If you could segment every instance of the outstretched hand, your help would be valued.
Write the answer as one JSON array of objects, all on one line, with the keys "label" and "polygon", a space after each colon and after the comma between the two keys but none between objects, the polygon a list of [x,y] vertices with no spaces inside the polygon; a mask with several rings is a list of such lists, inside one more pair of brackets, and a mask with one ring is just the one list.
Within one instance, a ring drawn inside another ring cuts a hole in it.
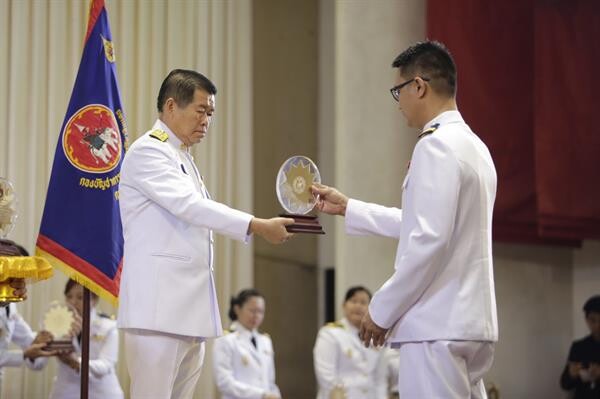
[{"label": "outstretched hand", "polygon": [[345,216],[346,208],[348,201],[348,197],[336,189],[322,184],[315,183],[311,187],[311,192],[315,195],[319,196],[316,206],[317,209],[322,212],[333,215],[338,215]]},{"label": "outstretched hand", "polygon": [[269,219],[253,218],[250,223],[249,231],[262,237],[271,244],[280,244],[285,242],[294,236],[286,230],[286,226],[294,223],[294,219],[279,217]]},{"label": "outstretched hand", "polygon": [[25,349],[23,353],[23,357],[32,360],[32,361],[39,357],[48,357],[57,355],[57,350],[49,350],[45,349],[48,343],[42,342],[40,343],[32,343],[29,347]]},{"label": "outstretched hand", "polygon": [[45,330],[43,330],[38,332],[34,339],[32,343],[35,344],[41,343],[45,344],[50,343],[53,339],[53,335],[49,332]]},{"label": "outstretched hand", "polygon": [[74,357],[72,353],[64,353],[64,352],[57,355],[60,361],[77,372],[81,371],[80,370],[80,365],[81,367],[79,360]]}]

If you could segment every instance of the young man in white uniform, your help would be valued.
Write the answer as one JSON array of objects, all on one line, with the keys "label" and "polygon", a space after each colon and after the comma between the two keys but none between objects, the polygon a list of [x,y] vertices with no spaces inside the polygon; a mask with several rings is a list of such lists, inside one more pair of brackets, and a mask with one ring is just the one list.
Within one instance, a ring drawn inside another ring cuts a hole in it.
[{"label": "young man in white uniform", "polygon": [[212,200],[189,151],[191,146],[200,142],[206,135],[214,113],[216,89],[212,82],[198,72],[186,70],[174,70],[164,80],[160,89],[157,102],[159,116],[152,129],[133,143],[126,154],[121,170],[120,205],[124,236],[124,260],[120,290],[118,325],[125,333],[125,351],[131,382],[131,398],[191,398],[201,370],[204,353],[204,339],[223,335],[213,276],[213,231],[245,242],[253,232],[273,243],[282,243],[291,236],[284,227],[294,221],[284,218],[260,219]]},{"label": "young man in white uniform", "polygon": [[382,345],[386,339],[400,349],[399,396],[404,399],[486,398],[482,377],[492,364],[494,343],[498,336],[492,261],[492,212],[496,191],[496,172],[488,149],[463,120],[456,106],[456,69],[450,53],[438,42],[423,42],[410,47],[395,59],[393,67],[398,69],[396,85],[391,91],[409,125],[421,130],[403,186],[402,210],[350,199],[335,189],[324,186],[313,187],[313,192],[320,195],[319,210],[331,214],[344,215],[348,234],[380,235],[399,239],[394,273],[375,294],[361,325],[361,338],[365,344]]}]

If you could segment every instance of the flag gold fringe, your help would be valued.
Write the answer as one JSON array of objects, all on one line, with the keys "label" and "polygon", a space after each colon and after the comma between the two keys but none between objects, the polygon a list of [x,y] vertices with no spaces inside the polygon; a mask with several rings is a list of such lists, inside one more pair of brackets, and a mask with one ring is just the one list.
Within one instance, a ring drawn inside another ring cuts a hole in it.
[{"label": "flag gold fringe", "polygon": [[62,270],[67,276],[96,294],[100,297],[116,307],[118,306],[118,298],[94,282],[89,278],[54,256],[36,246],[36,255],[43,257],[50,262],[50,264]]}]

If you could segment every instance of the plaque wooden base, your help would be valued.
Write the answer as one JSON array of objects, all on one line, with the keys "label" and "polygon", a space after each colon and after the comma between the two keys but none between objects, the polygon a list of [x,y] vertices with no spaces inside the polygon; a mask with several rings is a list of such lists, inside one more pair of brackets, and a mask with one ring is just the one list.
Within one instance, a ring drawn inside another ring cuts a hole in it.
[{"label": "plaque wooden base", "polygon": [[42,349],[49,350],[74,350],[73,346],[72,341],[68,340],[55,340],[48,342],[48,344]]},{"label": "plaque wooden base", "polygon": [[309,215],[304,215],[286,214],[284,213],[279,215],[279,216],[287,218],[291,218],[295,220],[294,224],[286,226],[286,231],[293,233],[318,234],[325,234],[323,229],[318,220],[317,216]]}]

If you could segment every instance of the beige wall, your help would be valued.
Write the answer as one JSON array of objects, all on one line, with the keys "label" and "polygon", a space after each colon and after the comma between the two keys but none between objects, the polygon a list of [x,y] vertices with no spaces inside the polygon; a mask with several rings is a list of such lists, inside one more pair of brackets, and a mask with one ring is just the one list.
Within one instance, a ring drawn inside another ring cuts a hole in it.
[{"label": "beige wall", "polygon": [[[318,12],[316,0],[256,0],[253,4],[253,34],[254,56],[253,66],[254,106],[254,167],[253,176],[255,213],[263,217],[275,216],[283,211],[277,200],[275,189],[276,175],[282,163],[292,155],[305,155],[317,162],[317,78]],[[309,398],[315,394],[315,383],[312,365],[312,349],[317,328],[317,315],[314,310],[317,306],[317,242],[315,236],[301,235],[281,246],[272,246],[261,240],[255,240],[255,286],[266,296],[267,308],[263,329],[271,335],[274,345],[278,384],[284,398],[297,399]]]},{"label": "beige wall", "polygon": [[502,398],[523,398],[540,399],[565,397],[559,386],[559,379],[572,337],[572,327],[571,322],[573,278],[572,274],[573,250],[569,248],[504,244],[496,243],[494,247],[494,261],[499,330],[499,341],[496,346],[495,360],[491,370],[485,378],[488,387],[492,382],[499,390]]}]

